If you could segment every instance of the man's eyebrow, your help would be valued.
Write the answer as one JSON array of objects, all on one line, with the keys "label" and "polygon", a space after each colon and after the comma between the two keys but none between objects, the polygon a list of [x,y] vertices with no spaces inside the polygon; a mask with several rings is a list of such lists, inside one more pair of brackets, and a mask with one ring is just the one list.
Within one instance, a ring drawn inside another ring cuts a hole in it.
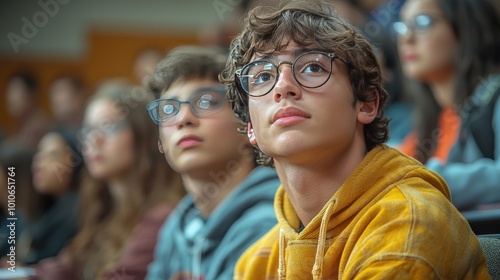
[{"label": "man's eyebrow", "polygon": [[323,51],[321,50],[320,49],[316,47],[317,48],[299,48],[295,49],[292,53],[295,58],[307,52],[314,51]]},{"label": "man's eyebrow", "polygon": [[[292,51],[291,54],[294,58],[295,58],[307,52],[314,51],[325,51],[321,49],[316,47],[317,48],[298,48]],[[271,59],[276,57],[276,55],[274,55],[278,52],[275,52],[271,53],[267,53],[262,55],[259,59],[259,60],[264,59],[271,60]]]}]

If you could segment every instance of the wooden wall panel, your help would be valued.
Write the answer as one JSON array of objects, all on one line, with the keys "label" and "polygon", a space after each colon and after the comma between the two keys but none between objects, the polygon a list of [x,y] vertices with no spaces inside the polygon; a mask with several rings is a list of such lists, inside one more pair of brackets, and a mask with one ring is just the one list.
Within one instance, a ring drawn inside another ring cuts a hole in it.
[{"label": "wooden wall panel", "polygon": [[11,133],[16,125],[8,116],[5,109],[5,91],[7,79],[14,73],[21,70],[28,70],[38,77],[40,85],[39,104],[44,111],[51,115],[48,95],[48,91],[51,81],[57,76],[64,73],[74,73],[80,75],[87,86],[89,96],[99,83],[107,79],[121,77],[136,82],[133,72],[133,66],[136,55],[145,48],[154,48],[166,53],[174,47],[186,44],[198,44],[198,39],[195,32],[190,32],[183,34],[168,32],[157,33],[134,31],[122,31],[99,29],[93,29],[88,34],[86,52],[79,60],[66,60],[46,58],[32,58],[0,57],[0,88],[2,92],[0,115],[0,126],[7,134]]},{"label": "wooden wall panel", "polygon": [[97,30],[90,33],[88,40],[91,47],[89,50],[84,66],[84,71],[89,84],[94,86],[106,79],[121,77],[129,78],[131,82],[136,82],[133,72],[133,66],[135,58],[140,51],[146,48],[154,48],[166,54],[172,48],[180,45],[189,44],[198,44],[197,36],[192,34],[178,34],[170,33],[170,35],[157,35],[149,33],[141,33],[137,32],[127,33],[123,31],[102,31]]}]

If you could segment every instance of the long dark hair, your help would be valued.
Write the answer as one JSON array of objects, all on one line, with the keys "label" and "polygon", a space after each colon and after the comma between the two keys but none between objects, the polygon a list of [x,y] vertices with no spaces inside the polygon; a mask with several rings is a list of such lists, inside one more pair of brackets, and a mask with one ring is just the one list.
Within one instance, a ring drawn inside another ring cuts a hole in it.
[{"label": "long dark hair", "polygon": [[[451,26],[457,40],[458,48],[457,55],[455,59],[455,70],[454,101],[455,109],[460,112],[478,84],[489,75],[500,71],[500,7],[496,0],[435,0],[441,9],[446,20]],[[424,163],[433,155],[437,145],[436,134],[439,116],[442,109],[438,104],[427,84],[420,83],[413,87],[415,94],[415,103],[416,109],[415,122],[417,133],[417,141],[415,156],[418,160]]]}]

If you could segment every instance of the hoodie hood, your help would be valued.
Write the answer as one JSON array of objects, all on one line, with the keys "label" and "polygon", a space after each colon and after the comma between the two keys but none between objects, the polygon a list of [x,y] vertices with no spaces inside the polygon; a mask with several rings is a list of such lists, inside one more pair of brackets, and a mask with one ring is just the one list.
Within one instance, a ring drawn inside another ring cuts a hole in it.
[{"label": "hoodie hood", "polygon": [[337,235],[344,230],[346,225],[351,221],[369,205],[374,203],[397,185],[405,184],[405,180],[422,180],[423,186],[431,185],[438,189],[450,201],[450,192],[444,180],[435,173],[425,169],[422,164],[396,150],[383,145],[379,145],[370,151],[362,161],[322,209],[302,231],[296,232],[300,225],[300,221],[287,196],[282,187],[277,192],[274,206],[281,231],[280,235],[279,274],[281,280],[286,276],[285,265],[285,253],[286,241],[297,241],[311,239],[317,240],[316,258],[314,264],[312,273],[314,279],[318,279],[322,274],[322,266],[327,236]]},{"label": "hoodie hood", "polygon": [[[201,221],[203,224],[203,231],[197,234],[197,238],[216,241],[222,238],[226,233],[233,221],[237,220],[246,211],[253,206],[269,199],[273,201],[276,190],[279,183],[276,173],[273,169],[261,166],[254,169],[243,183],[233,190],[229,196],[218,206],[206,220],[203,219],[200,212],[195,206],[192,195],[188,195],[182,202],[179,207],[181,217],[179,227],[185,232],[193,221]],[[183,243],[189,244],[190,240],[183,240]]]}]

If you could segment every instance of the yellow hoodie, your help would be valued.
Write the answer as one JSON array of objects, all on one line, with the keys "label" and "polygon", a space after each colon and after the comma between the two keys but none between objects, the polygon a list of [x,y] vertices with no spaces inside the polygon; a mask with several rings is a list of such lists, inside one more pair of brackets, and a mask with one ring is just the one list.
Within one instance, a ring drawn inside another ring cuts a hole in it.
[{"label": "yellow hoodie", "polygon": [[359,165],[313,220],[299,233],[300,221],[284,190],[280,187],[275,198],[275,210],[279,223],[244,253],[236,265],[234,279],[258,280],[263,279],[474,279],[490,279],[482,249],[467,222],[450,202],[450,192],[444,180],[437,174],[424,168],[420,163],[385,145],[381,145],[370,151]]}]

